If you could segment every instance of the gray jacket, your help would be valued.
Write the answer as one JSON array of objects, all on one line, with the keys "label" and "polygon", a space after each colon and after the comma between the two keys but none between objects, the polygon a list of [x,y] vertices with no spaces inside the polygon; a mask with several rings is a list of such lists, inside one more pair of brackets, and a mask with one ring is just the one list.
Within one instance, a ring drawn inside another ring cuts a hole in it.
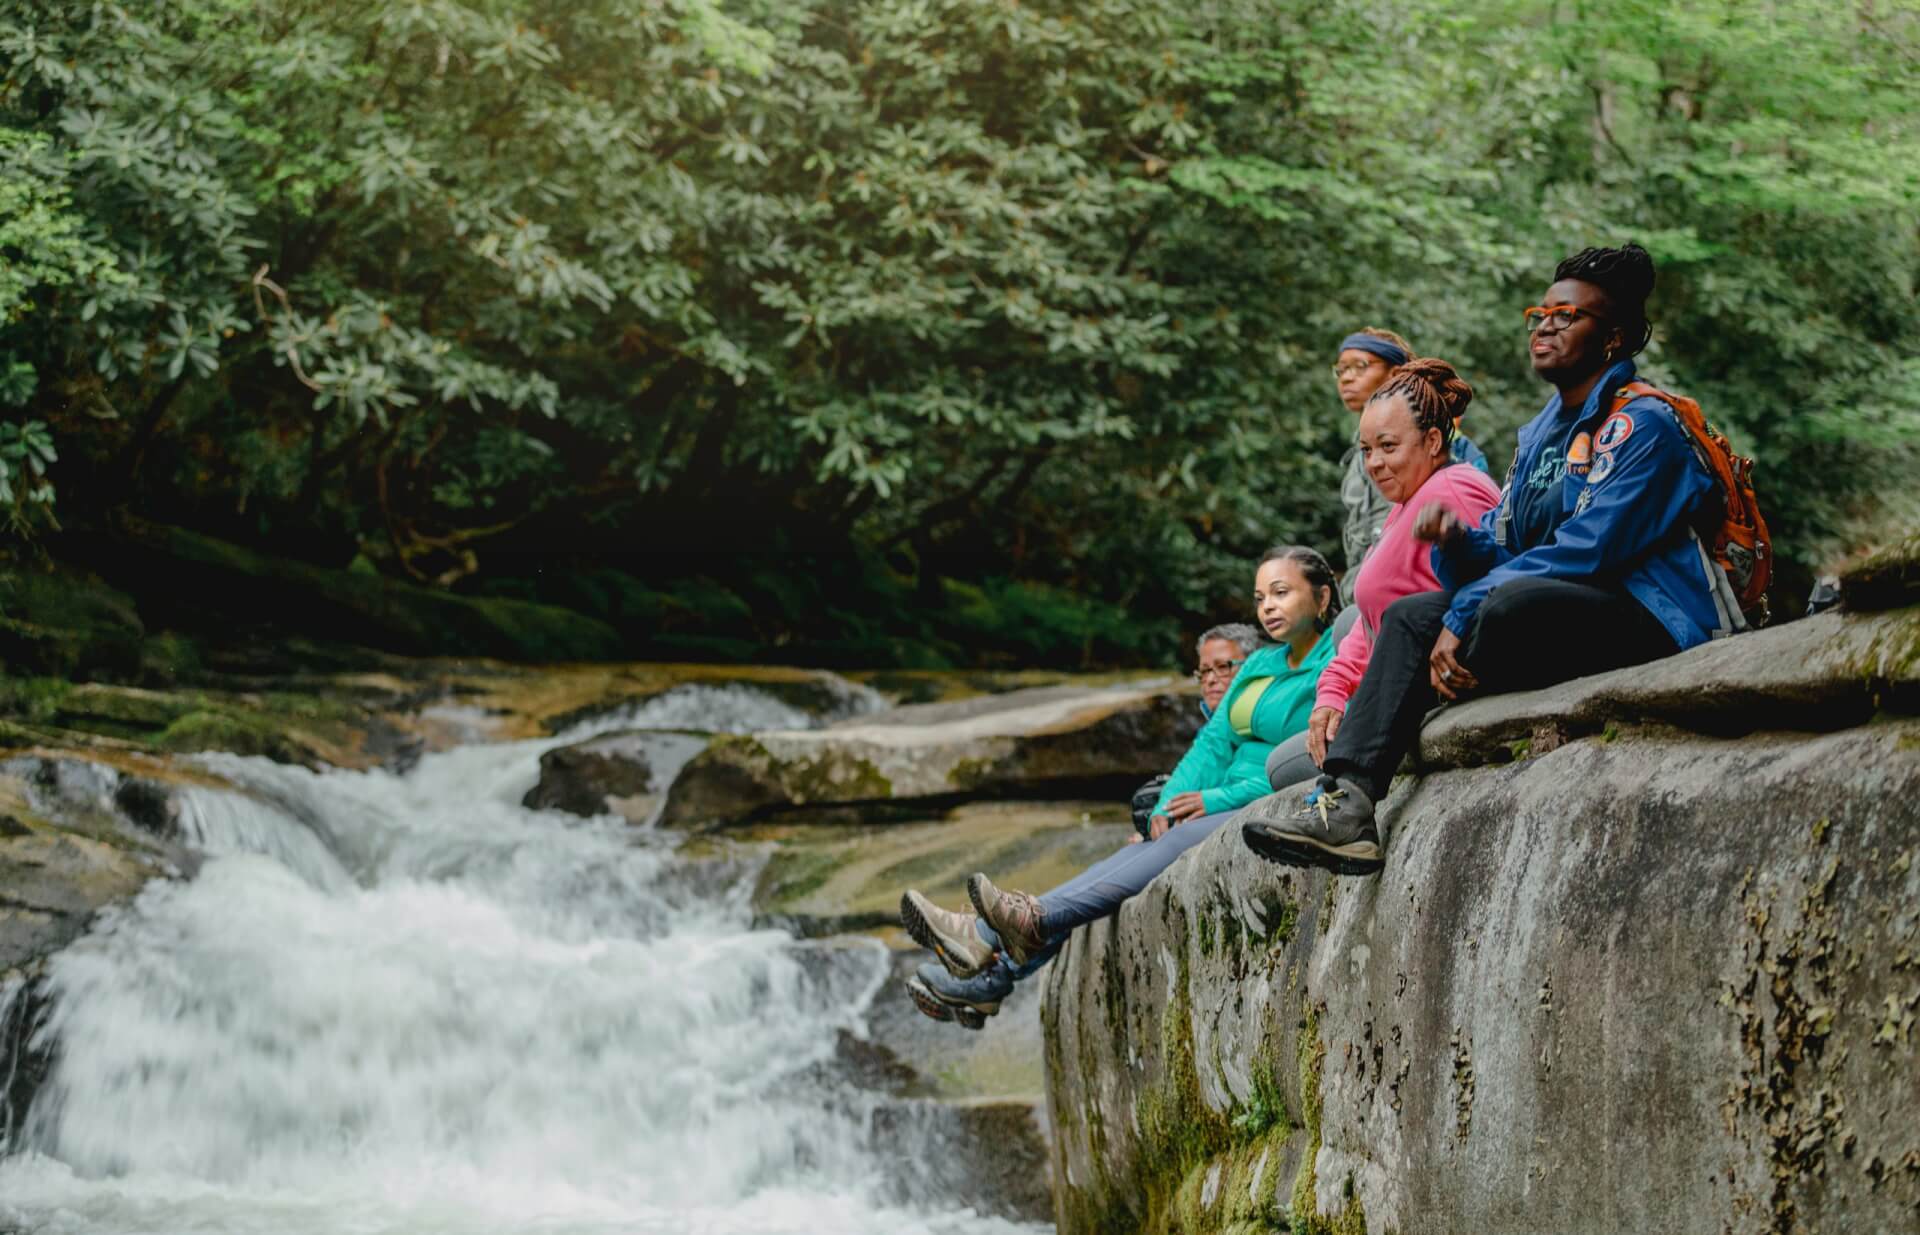
[{"label": "gray jacket", "polygon": [[1339,586],[1343,604],[1352,605],[1360,566],[1380,537],[1391,506],[1367,475],[1357,439],[1343,455],[1340,495],[1345,517],[1342,535],[1346,567]]}]

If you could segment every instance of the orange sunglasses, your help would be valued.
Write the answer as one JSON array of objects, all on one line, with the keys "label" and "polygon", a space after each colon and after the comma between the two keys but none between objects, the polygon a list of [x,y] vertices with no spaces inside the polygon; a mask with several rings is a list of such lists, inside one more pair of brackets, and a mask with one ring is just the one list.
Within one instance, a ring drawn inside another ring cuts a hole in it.
[{"label": "orange sunglasses", "polygon": [[1524,313],[1528,334],[1534,333],[1549,321],[1557,331],[1565,329],[1581,316],[1599,318],[1598,314],[1571,305],[1563,304],[1549,307],[1537,306],[1525,308]]}]

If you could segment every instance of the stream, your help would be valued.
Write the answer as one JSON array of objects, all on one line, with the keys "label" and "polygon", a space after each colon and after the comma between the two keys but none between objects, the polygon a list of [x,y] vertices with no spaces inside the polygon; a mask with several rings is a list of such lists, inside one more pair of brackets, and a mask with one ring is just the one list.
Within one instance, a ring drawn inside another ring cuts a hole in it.
[{"label": "stream", "polygon": [[807,942],[753,925],[750,898],[761,858],[753,853],[684,858],[667,832],[522,808],[544,750],[613,729],[661,729],[650,750],[657,780],[670,778],[702,742],[671,730],[741,731],[818,722],[748,688],[687,688],[541,741],[472,742],[423,757],[409,771],[321,772],[222,754],[200,761],[247,792],[187,790],[182,832],[208,859],[193,879],[156,881],[50,961],[40,1041],[54,1046],[54,1066],[0,1164],[0,1230],[60,1235],[104,1232],[471,1233],[1025,1233],[1046,1230],[981,1215],[962,1196],[942,1195],[915,1164],[939,1158],[939,1135],[908,1119],[877,1136],[873,1115],[886,1096],[863,1088],[839,1061],[838,1042],[866,1035],[865,1016],[888,974],[886,949],[867,938]]}]

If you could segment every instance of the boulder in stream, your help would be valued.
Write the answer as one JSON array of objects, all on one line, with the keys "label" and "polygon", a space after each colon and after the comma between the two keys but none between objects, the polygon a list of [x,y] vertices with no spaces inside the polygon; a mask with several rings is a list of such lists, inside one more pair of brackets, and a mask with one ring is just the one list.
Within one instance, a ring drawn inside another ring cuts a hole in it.
[{"label": "boulder in stream", "polygon": [[1077,794],[1120,797],[1148,776],[1171,767],[1184,753],[1201,723],[1192,687],[1161,678],[1096,689],[1073,685],[1024,690],[945,703],[908,706],[810,731],[784,731],[719,737],[674,780],[661,822],[671,826],[724,826],[794,808],[1012,797],[1055,798]]},{"label": "boulder in stream", "polygon": [[133,896],[149,879],[193,869],[197,860],[179,843],[177,789],[184,783],[216,783],[210,778],[131,753],[24,751],[0,762],[0,976],[29,971],[35,963],[78,937],[98,910]]},{"label": "boulder in stream", "polygon": [[545,752],[540,759],[540,781],[523,797],[523,805],[531,809],[553,809],[585,817],[613,812],[635,822],[642,822],[652,815],[658,801],[652,790],[653,770],[648,755],[648,735],[641,733],[612,733]]}]

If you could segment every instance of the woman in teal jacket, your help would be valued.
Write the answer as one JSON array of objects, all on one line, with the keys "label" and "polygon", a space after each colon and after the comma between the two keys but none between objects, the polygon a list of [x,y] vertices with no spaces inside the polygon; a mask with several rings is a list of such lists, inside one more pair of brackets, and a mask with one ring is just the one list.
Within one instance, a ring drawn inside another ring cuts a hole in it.
[{"label": "woman in teal jacket", "polygon": [[1330,662],[1337,647],[1330,630],[1302,631],[1311,641],[1301,648],[1290,642],[1266,644],[1249,655],[1223,699],[1170,776],[1154,811],[1150,836],[1157,840],[1174,824],[1230,813],[1272,791],[1265,765],[1276,745],[1305,730],[1320,672]]},{"label": "woman in teal jacket", "polygon": [[912,889],[902,897],[901,920],[912,937],[939,957],[941,965],[925,965],[906,983],[913,1000],[927,1015],[978,1027],[1015,984],[1048,961],[1074,928],[1107,916],[1247,803],[1271,793],[1265,765],[1276,744],[1305,731],[1321,670],[1332,660],[1336,642],[1329,628],[1341,605],[1331,568],[1315,550],[1295,546],[1272,549],[1256,568],[1254,599],[1259,625],[1273,642],[1253,652],[1240,668],[1229,691],[1175,769],[1154,812],[1149,842],[1130,844],[1068,882],[1040,896],[998,889],[981,873],[969,879],[969,894],[979,915],[946,911]]}]

